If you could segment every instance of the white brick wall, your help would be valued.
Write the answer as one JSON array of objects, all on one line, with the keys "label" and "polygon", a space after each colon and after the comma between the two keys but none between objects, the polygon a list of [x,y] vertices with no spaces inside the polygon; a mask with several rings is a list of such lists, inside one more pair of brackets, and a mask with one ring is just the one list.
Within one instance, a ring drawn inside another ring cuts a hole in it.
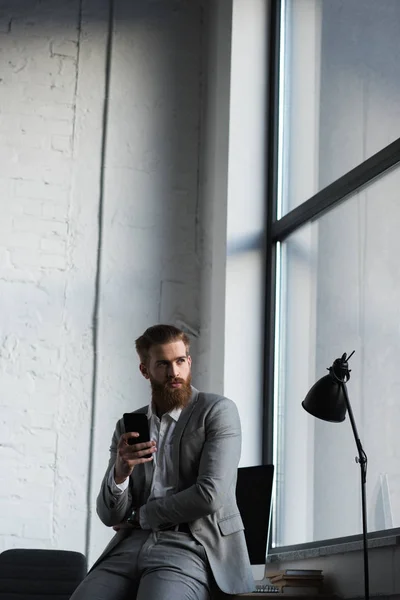
[{"label": "white brick wall", "polygon": [[[109,0],[83,0],[80,24],[79,0],[0,1],[0,511],[0,550],[12,547],[54,547],[86,551],[88,541],[91,563],[113,533],[101,524],[95,512],[95,498],[108,458],[108,449],[116,418],[148,401],[148,385],[138,372],[133,340],[148,326],[160,320],[186,324],[203,338],[193,343],[194,383],[205,389],[224,391],[224,359],[226,236],[230,35],[228,2],[214,17],[221,27],[206,58],[201,0],[116,1],[102,210],[103,234],[99,255],[99,213],[107,32]],[[93,324],[98,323],[97,394],[93,397]],[[93,319],[96,273],[100,265],[99,314]],[[206,91],[204,69],[212,68],[215,53],[220,64]],[[88,456],[92,423],[94,427],[93,456]]]},{"label": "white brick wall", "polygon": [[[70,259],[75,233],[70,221],[73,175],[72,139],[76,106],[79,0],[60,3],[23,0],[17,3],[1,0],[0,5],[1,22],[0,31],[0,208],[2,217],[0,227],[0,506],[2,517],[0,524],[0,550],[15,546],[84,548],[85,510],[85,481],[80,481],[81,471],[73,472],[65,496],[79,496],[79,524],[67,540],[57,535],[56,525],[62,518],[57,500],[65,459],[59,448],[63,428],[74,431],[70,453],[77,463],[87,451],[88,419],[88,402],[84,414],[68,390],[74,385],[79,386],[80,373],[69,369],[64,348],[67,323],[66,297],[72,264]],[[83,351],[78,329],[75,351],[90,374],[92,353]],[[91,303],[94,294],[92,289],[79,299]],[[83,398],[89,385],[80,385]],[[95,255],[96,237],[90,241]],[[79,435],[81,439],[80,446],[73,444]],[[86,329],[91,325],[86,317]]]},{"label": "white brick wall", "polygon": [[[0,0],[0,487],[0,550],[12,547],[55,547],[85,551],[90,430],[93,401],[93,311],[98,251],[98,221],[108,9],[109,0],[82,0],[82,23],[79,19],[80,1]],[[198,329],[198,279],[200,260],[196,247],[198,171],[201,16],[198,2],[134,2],[116,0],[104,205],[104,230],[100,295],[98,395],[95,399],[95,451],[92,497],[89,513],[91,529],[91,561],[111,535],[94,514],[94,499],[106,464],[109,443],[116,418],[124,411],[148,401],[147,387],[137,371],[133,340],[144,328],[160,319],[181,319]]]}]

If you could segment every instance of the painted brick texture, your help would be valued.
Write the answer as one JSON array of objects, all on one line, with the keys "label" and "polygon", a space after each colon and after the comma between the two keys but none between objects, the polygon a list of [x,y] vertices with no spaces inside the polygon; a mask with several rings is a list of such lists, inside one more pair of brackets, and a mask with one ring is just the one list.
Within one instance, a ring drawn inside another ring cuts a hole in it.
[{"label": "painted brick texture", "polygon": [[[127,0],[116,0],[104,179],[100,179],[109,0],[22,0],[15,2],[0,0],[0,515],[0,550],[12,547],[51,547],[89,551],[92,562],[112,534],[99,521],[94,509],[95,497],[106,465],[110,439],[117,417],[148,401],[148,390],[138,371],[133,341],[148,325],[161,320],[186,323],[198,333],[198,287],[200,264],[198,226],[201,19],[200,2],[181,0],[131,2]],[[93,397],[94,325],[98,325],[97,394]],[[94,314],[96,272],[99,267],[99,312]],[[88,452],[92,424],[94,428],[92,463]],[[99,249],[99,211],[101,205],[103,235]],[[91,468],[92,487],[89,491],[89,464]]]},{"label": "painted brick texture", "polygon": [[72,154],[76,101],[79,30],[79,0],[57,3],[46,1],[22,0],[18,2],[0,2],[0,307],[0,378],[1,386],[0,409],[0,550],[16,546],[49,547],[59,546],[56,530],[59,522],[56,501],[58,482],[60,477],[59,432],[65,413],[62,399],[66,385],[65,375],[66,361],[63,346],[65,323],[65,299],[70,261],[71,236],[69,216],[72,180]]}]

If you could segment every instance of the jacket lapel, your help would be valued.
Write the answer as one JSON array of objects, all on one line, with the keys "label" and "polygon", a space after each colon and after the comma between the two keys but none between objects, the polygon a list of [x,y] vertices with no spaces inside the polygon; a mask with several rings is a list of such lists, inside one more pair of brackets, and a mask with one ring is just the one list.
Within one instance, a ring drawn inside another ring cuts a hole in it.
[{"label": "jacket lapel", "polygon": [[187,424],[198,399],[199,391],[192,386],[192,395],[188,405],[183,409],[175,427],[173,434],[172,451],[172,464],[174,465],[175,475],[175,488],[179,490],[179,461],[180,443],[183,432]]}]

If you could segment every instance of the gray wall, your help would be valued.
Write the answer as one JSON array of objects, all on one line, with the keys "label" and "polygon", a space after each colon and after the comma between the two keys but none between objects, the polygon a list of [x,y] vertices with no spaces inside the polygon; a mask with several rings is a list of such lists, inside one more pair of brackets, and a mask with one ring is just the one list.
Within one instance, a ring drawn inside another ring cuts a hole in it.
[{"label": "gray wall", "polygon": [[[92,506],[108,459],[108,444],[116,421],[125,410],[143,406],[148,400],[147,382],[139,376],[133,342],[138,333],[156,322],[186,323],[199,334],[199,286],[201,258],[198,240],[200,83],[203,35],[200,4],[196,2],[146,3],[116,1],[115,10],[105,174],[104,232],[102,250],[100,321],[99,391],[96,400]],[[109,533],[99,526],[97,514],[92,514],[93,535],[107,537]],[[193,342],[193,358],[196,366],[196,340]]]},{"label": "gray wall", "polygon": [[[92,563],[112,534],[97,518],[93,505],[108,459],[108,449],[115,423],[123,412],[148,403],[148,389],[138,370],[133,341],[146,327],[162,319],[184,327],[193,336],[194,382],[200,389],[229,394],[237,402],[244,426],[242,464],[258,463],[261,450],[259,407],[262,401],[261,340],[263,256],[259,247],[256,260],[247,262],[249,248],[245,245],[241,269],[254,288],[248,292],[248,315],[234,302],[241,284],[236,267],[227,277],[228,237],[238,232],[232,227],[246,202],[246,216],[259,237],[264,197],[263,154],[265,67],[265,3],[224,0],[219,3],[182,0],[115,0],[108,90],[107,86],[108,0],[72,0],[59,4],[24,0],[16,4],[0,0],[0,39],[2,75],[0,105],[0,205],[3,213],[0,225],[0,385],[1,389],[0,460],[2,471],[0,550],[12,547],[50,547],[88,551]],[[235,386],[237,362],[246,342],[246,371],[252,387]],[[245,75],[248,93],[242,98],[239,81]],[[244,148],[258,163],[241,161]],[[232,173],[247,186],[238,193]],[[249,74],[244,61],[245,56],[255,64]]]}]

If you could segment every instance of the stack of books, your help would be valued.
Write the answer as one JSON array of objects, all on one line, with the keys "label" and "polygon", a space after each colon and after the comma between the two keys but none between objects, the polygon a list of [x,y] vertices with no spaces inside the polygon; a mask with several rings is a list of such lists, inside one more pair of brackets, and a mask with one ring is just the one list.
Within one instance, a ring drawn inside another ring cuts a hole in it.
[{"label": "stack of books", "polygon": [[321,588],[323,580],[322,570],[306,569],[286,569],[267,574],[268,577],[271,584],[276,587],[279,592],[288,595],[317,595],[321,592]]}]

